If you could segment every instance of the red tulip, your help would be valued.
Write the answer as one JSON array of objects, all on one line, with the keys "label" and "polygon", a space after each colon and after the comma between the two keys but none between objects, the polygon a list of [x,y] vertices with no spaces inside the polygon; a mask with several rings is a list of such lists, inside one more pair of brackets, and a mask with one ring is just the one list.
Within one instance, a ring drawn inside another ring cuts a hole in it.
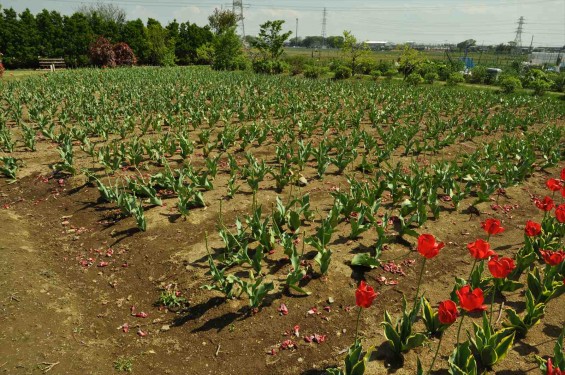
[{"label": "red tulip", "polygon": [[555,211],[555,214],[557,221],[561,223],[565,223],[565,204],[558,205]]},{"label": "red tulip", "polygon": [[546,196],[541,200],[537,199],[535,201],[536,206],[541,210],[545,211],[546,212],[551,210],[554,206],[554,202],[550,197]]},{"label": "red tulip", "polygon": [[505,230],[501,225],[501,224],[500,220],[496,219],[490,218],[481,224],[481,225],[484,230],[490,235],[493,235],[501,233]]},{"label": "red tulip", "polygon": [[488,267],[490,272],[494,278],[506,278],[516,267],[514,261],[510,258],[505,257],[499,258],[498,255],[494,255],[488,262]]},{"label": "red tulip", "polygon": [[430,259],[438,255],[440,249],[441,249],[445,246],[443,242],[437,243],[435,237],[430,234],[423,234],[419,236],[417,249],[419,253],[425,257],[425,258]]},{"label": "red tulip", "polygon": [[454,323],[459,315],[456,303],[450,300],[445,300],[447,301],[440,302],[438,310],[438,317],[440,322],[445,325],[450,325]]},{"label": "red tulip", "polygon": [[525,231],[526,235],[530,237],[538,236],[541,232],[541,225],[538,223],[528,220],[526,224]]},{"label": "red tulip", "polygon": [[540,250],[540,252],[544,260],[548,265],[553,266],[559,265],[561,263],[565,260],[565,253],[562,249],[561,251]]},{"label": "red tulip", "polygon": [[561,370],[557,367],[554,368],[553,365],[551,358],[548,358],[547,363],[547,370],[546,375],[565,375],[565,371],[563,370]]},{"label": "red tulip", "polygon": [[563,168],[560,175],[562,181],[565,181],[565,168]]},{"label": "red tulip", "polygon": [[375,292],[373,288],[369,286],[362,280],[355,293],[356,301],[356,305],[363,308],[369,308],[372,304],[373,300],[377,297],[378,293]]},{"label": "red tulip", "polygon": [[489,258],[491,256],[495,255],[495,252],[490,248],[490,244],[482,239],[479,239],[474,242],[468,244],[467,247],[470,253],[475,259],[482,260]]},{"label": "red tulip", "polygon": [[459,289],[456,293],[459,299],[459,304],[461,308],[469,312],[482,311],[486,310],[487,306],[483,304],[484,300],[484,296],[483,291],[479,288],[477,288],[472,291],[470,285],[466,285]]},{"label": "red tulip", "polygon": [[553,178],[551,178],[546,181],[546,186],[547,186],[549,190],[554,191],[552,192],[558,191],[561,189],[562,185],[561,181],[558,180]]}]

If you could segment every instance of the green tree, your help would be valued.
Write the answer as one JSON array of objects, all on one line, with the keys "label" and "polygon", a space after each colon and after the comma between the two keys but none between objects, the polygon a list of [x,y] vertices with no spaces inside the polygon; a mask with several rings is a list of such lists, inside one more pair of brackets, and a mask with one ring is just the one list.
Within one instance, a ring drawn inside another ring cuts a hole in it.
[{"label": "green tree", "polygon": [[345,56],[349,67],[354,75],[357,69],[358,61],[361,58],[370,56],[370,51],[365,43],[359,43],[356,38],[350,31],[346,30],[343,33],[343,41],[342,52]]},{"label": "green tree", "polygon": [[412,48],[407,44],[403,47],[403,51],[399,59],[399,71],[403,73],[404,77],[404,80],[411,74],[419,69],[422,65],[424,61],[421,54],[416,50]]},{"label": "green tree", "polygon": [[173,66],[175,63],[174,40],[169,38],[168,30],[162,27],[158,21],[149,17],[147,24],[148,48],[148,63],[155,65],[166,66]]},{"label": "green tree", "polygon": [[258,49],[264,59],[278,60],[284,51],[283,46],[293,32],[289,31],[281,34],[284,20],[276,20],[274,21],[268,21],[261,25],[260,26],[260,31],[258,37],[253,41],[252,46]]},{"label": "green tree", "polygon": [[457,49],[458,47],[459,51],[465,51],[472,47],[476,45],[476,40],[472,39],[468,39],[457,44]]},{"label": "green tree", "polygon": [[[213,35],[209,27],[199,27],[198,25],[187,22],[185,23],[181,23],[179,27],[179,32],[176,40],[175,51],[177,63],[184,65],[199,63],[198,49],[207,44],[209,45],[212,41]],[[206,61],[210,61],[209,56]]]},{"label": "green tree", "polygon": [[238,62],[243,56],[242,49],[242,43],[240,38],[236,33],[236,29],[238,20],[238,16],[231,10],[221,10],[215,9],[213,14],[209,16],[209,23],[211,28],[215,33],[212,44],[213,50],[213,60],[212,67],[216,70],[233,70],[237,68]]},{"label": "green tree", "polygon": [[122,28],[120,39],[131,47],[138,59],[138,63],[143,64],[148,63],[149,55],[149,46],[147,30],[141,18],[136,20],[131,20],[126,22]]}]

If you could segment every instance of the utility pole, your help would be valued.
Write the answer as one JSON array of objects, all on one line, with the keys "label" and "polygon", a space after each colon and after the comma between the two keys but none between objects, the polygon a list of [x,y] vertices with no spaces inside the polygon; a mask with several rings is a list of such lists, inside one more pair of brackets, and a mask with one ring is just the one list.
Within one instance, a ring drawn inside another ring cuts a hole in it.
[{"label": "utility pole", "polygon": [[232,7],[233,12],[236,14],[241,22],[242,32],[242,38],[245,39],[245,30],[244,17],[244,13],[243,8],[244,10],[244,5],[242,0],[233,0]]},{"label": "utility pole", "polygon": [[523,16],[521,16],[518,21],[518,27],[516,31],[516,36],[514,42],[515,53],[517,53],[521,52],[522,43],[522,39],[523,27],[525,20]]},{"label": "utility pole", "polygon": [[322,48],[326,48],[326,41],[327,15],[327,10],[324,6],[323,12],[322,31]]},{"label": "utility pole", "polygon": [[300,19],[296,18],[296,25],[295,42],[295,46],[298,46],[298,24],[299,20]]}]

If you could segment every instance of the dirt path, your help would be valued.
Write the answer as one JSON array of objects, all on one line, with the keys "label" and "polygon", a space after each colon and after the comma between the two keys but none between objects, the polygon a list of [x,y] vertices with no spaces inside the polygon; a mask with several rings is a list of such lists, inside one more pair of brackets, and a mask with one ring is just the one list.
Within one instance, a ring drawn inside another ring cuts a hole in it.
[{"label": "dirt path", "polygon": [[[38,374],[42,373],[57,374],[100,374],[108,372],[108,362],[100,356],[105,352],[98,350],[102,343],[82,342],[80,334],[83,318],[80,308],[80,297],[71,290],[72,286],[65,282],[46,261],[47,257],[42,255],[43,245],[29,229],[25,220],[8,210],[0,210],[0,226],[2,230],[0,243],[0,374]],[[101,363],[106,368],[105,372],[100,371]]]}]

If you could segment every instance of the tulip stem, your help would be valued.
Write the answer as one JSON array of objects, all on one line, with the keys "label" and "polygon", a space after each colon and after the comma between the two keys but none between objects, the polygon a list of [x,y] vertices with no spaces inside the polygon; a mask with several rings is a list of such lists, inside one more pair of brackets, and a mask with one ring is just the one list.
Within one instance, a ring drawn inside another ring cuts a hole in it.
[{"label": "tulip stem", "polygon": [[436,351],[434,356],[430,367],[426,375],[429,375],[433,369],[436,359],[438,355],[439,351],[444,335],[444,333],[443,332],[438,343]]},{"label": "tulip stem", "polygon": [[359,307],[359,309],[357,317],[356,325],[355,338],[355,342],[357,342],[358,332],[360,317],[362,309],[362,307]]},{"label": "tulip stem", "polygon": [[469,285],[471,283],[471,279],[475,268],[477,263],[477,258],[475,258],[474,261],[470,274],[468,278]]},{"label": "tulip stem", "polygon": [[418,281],[416,294],[414,302],[413,309],[411,310],[414,310],[415,306],[416,306],[419,295],[421,281],[422,279],[425,266],[425,265],[427,258],[424,258],[420,272]]},{"label": "tulip stem", "polygon": [[465,316],[466,315],[462,313],[461,316],[461,318],[457,333],[457,337],[456,344],[457,354],[456,361],[458,361],[459,351],[458,351],[460,335],[461,330],[463,321]]},{"label": "tulip stem", "polygon": [[495,297],[496,292],[497,288],[497,280],[494,280],[493,285],[494,283],[493,287],[491,299],[490,316],[489,320],[489,324],[491,324],[492,320],[493,312],[493,308]]}]

